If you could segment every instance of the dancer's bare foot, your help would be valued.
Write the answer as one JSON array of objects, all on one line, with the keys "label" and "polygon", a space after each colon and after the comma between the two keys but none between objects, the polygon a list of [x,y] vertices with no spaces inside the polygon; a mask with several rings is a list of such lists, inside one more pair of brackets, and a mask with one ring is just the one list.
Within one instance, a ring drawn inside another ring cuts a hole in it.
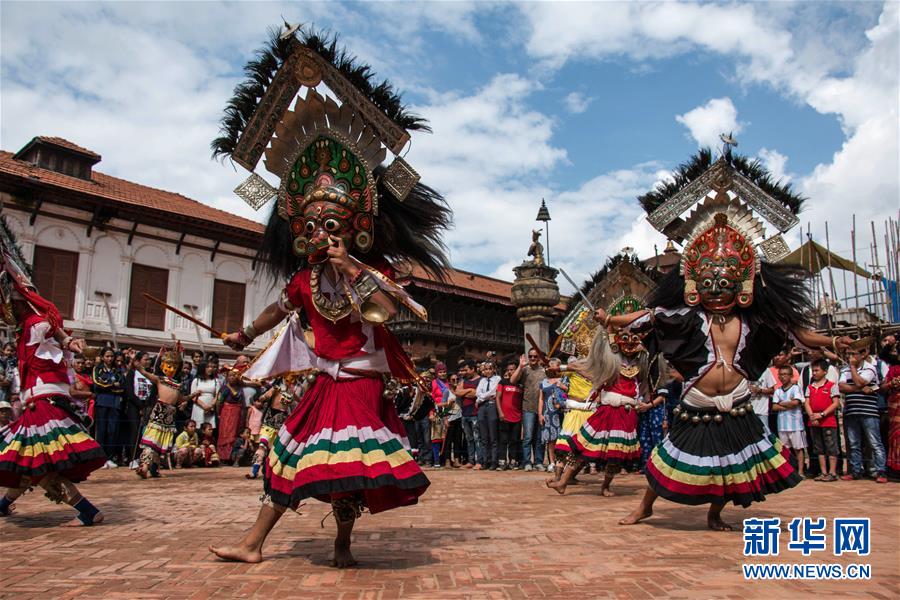
[{"label": "dancer's bare foot", "polygon": [[352,567],[358,564],[351,552],[349,544],[340,543],[336,540],[335,545],[334,557],[330,563],[330,566],[340,569]]},{"label": "dancer's bare foot", "polygon": [[645,507],[641,504],[638,508],[626,517],[622,519],[617,523],[620,525],[633,525],[653,515],[652,507]]},{"label": "dancer's bare foot", "polygon": [[139,467],[139,468],[135,470],[136,475],[143,479],[147,479],[148,477],[148,470],[143,467]]},{"label": "dancer's bare foot", "polygon": [[733,531],[733,527],[729,524],[725,523],[721,518],[719,514],[708,514],[708,526],[711,530],[716,531]]},{"label": "dancer's bare foot", "polygon": [[611,497],[615,496],[615,493],[613,492],[608,488],[602,488],[600,494],[603,497]]},{"label": "dancer's bare foot", "polygon": [[561,481],[548,481],[546,484],[547,487],[556,491],[559,495],[564,495],[567,486]]},{"label": "dancer's bare foot", "polygon": [[251,549],[241,546],[219,546],[217,547],[210,545],[208,550],[213,553],[219,558],[223,560],[250,563],[260,563],[263,559],[261,551],[257,549]]},{"label": "dancer's bare foot", "polygon": [[[88,526],[77,517],[61,525],[61,527],[67,527],[65,528],[76,527],[81,527]],[[94,517],[92,522],[90,526],[99,525],[104,521],[104,517],[103,513],[97,513]]]}]

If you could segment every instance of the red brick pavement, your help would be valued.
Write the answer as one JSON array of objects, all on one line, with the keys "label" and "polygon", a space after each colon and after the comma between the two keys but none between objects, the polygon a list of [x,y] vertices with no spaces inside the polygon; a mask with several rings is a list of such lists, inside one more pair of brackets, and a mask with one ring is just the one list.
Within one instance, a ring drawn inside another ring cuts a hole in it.
[{"label": "red brick pavement", "polygon": [[545,473],[431,471],[432,486],[418,506],[362,518],[355,531],[354,552],[362,567],[341,572],[326,566],[331,552],[333,520],[319,528],[328,506],[311,500],[300,515],[288,514],[273,533],[264,551],[268,561],[255,565],[220,562],[207,553],[207,545],[235,539],[254,521],[261,483],[243,479],[244,469],[177,471],[160,480],[141,481],[125,469],[98,472],[81,488],[105,511],[107,523],[92,529],[69,529],[57,527],[72,517],[72,510],[50,503],[37,491],[18,500],[19,514],[0,523],[0,598],[362,598],[536,598],[543,597],[624,598],[758,598],[826,595],[891,599],[900,597],[900,486],[866,481],[826,484],[809,482],[746,510],[727,508],[725,517],[738,524],[743,517],[780,516],[784,522],[795,516],[871,517],[873,551],[869,557],[833,557],[830,550],[807,559],[786,549],[787,533],[782,535],[781,556],[768,562],[871,563],[872,581],[802,582],[745,582],[741,572],[743,534],[705,531],[705,509],[658,502],[656,515],[645,524],[627,528],[616,525],[617,519],[629,512],[643,490],[642,476],[621,476],[614,499],[599,498],[596,476],[561,498],[541,485]]}]

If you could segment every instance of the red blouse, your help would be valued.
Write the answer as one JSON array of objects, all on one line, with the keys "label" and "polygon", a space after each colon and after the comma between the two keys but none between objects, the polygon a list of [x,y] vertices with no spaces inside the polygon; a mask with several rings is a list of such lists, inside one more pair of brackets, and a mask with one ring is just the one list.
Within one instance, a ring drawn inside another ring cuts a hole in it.
[{"label": "red blouse", "polygon": [[[310,281],[311,268],[304,268],[295,273],[285,289],[288,300],[297,307],[302,307],[307,317],[313,332],[315,340],[314,352],[320,357],[335,361],[360,355],[368,339],[363,329],[363,324],[355,314],[351,313],[335,322],[331,321],[320,314],[313,303]],[[385,345],[384,334],[391,335],[382,327],[373,327],[375,348],[383,349]],[[392,278],[394,274],[392,268],[386,264],[380,264],[375,267],[388,278]]]},{"label": "red blouse", "polygon": [[[25,318],[18,341],[17,350],[22,391],[32,388],[37,384],[38,377],[44,383],[69,384],[68,367],[63,357],[58,363],[50,359],[40,358],[36,355],[40,344],[28,345],[32,334],[32,328],[47,320],[39,315],[32,313]],[[48,330],[46,337],[50,343],[59,348],[59,343],[52,337],[54,333]]]}]

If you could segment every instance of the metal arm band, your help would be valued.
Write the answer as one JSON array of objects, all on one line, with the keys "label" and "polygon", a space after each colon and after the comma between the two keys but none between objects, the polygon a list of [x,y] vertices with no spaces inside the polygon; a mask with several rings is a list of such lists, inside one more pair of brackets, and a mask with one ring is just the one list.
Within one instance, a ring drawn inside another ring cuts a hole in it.
[{"label": "metal arm band", "polygon": [[361,275],[352,283],[354,290],[359,297],[361,302],[365,302],[381,289],[380,288],[374,278],[367,271]]}]

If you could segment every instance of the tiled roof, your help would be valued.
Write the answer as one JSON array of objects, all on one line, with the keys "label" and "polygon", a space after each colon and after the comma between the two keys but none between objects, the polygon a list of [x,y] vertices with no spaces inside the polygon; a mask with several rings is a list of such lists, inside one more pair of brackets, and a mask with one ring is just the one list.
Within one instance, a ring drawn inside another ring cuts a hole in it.
[{"label": "tiled roof", "polygon": [[84,148],[65,139],[51,136],[37,136],[30,141],[26,146],[38,141],[58,146],[94,158],[98,161],[102,158],[100,155],[88,149]]},{"label": "tiled roof", "polygon": [[461,270],[451,269],[446,275],[446,282],[438,282],[421,267],[415,266],[410,275],[413,279],[430,282],[440,286],[458,288],[464,290],[469,290],[509,300],[511,293],[512,282],[510,282]]},{"label": "tiled roof", "polygon": [[[217,224],[244,229],[260,235],[264,230],[264,225],[248,219],[212,207],[177,193],[157,189],[107,175],[94,170],[90,181],[38,167],[24,161],[16,159],[12,153],[0,150],[0,172],[30,180],[37,181],[50,186],[91,195],[110,201],[132,206],[152,209],[176,215],[187,216]],[[61,140],[74,148],[81,150],[77,145]],[[61,138],[45,138],[53,141]]]}]

